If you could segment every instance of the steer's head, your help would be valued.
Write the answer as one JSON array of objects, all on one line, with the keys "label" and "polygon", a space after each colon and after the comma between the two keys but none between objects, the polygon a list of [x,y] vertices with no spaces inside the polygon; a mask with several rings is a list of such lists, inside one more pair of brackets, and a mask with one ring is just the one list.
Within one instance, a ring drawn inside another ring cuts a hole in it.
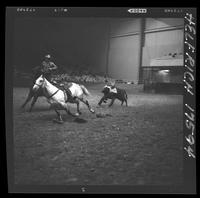
[{"label": "steer's head", "polygon": [[110,93],[110,91],[111,87],[109,85],[105,85],[103,88],[102,93],[106,94]]}]

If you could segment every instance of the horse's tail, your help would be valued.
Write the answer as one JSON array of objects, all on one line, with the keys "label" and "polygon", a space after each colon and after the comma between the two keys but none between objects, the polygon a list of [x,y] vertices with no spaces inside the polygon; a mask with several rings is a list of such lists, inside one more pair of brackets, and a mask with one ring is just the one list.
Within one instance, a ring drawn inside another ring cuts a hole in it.
[{"label": "horse's tail", "polygon": [[90,93],[84,85],[80,85],[81,89],[83,90],[84,94],[88,96],[91,95]]}]

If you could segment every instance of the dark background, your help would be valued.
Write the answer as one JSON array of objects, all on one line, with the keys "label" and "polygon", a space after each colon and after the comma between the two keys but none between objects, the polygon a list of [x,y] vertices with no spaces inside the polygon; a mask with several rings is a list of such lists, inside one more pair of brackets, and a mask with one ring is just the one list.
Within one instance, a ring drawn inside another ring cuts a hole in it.
[{"label": "dark background", "polygon": [[26,72],[30,72],[32,68],[39,65],[43,61],[46,54],[50,54],[52,56],[52,60],[59,66],[60,70],[68,71],[68,69],[78,67],[84,67],[90,69],[95,73],[105,73],[106,58],[107,34],[106,30],[107,20],[102,18],[99,19],[95,18],[56,18],[48,17],[42,18],[25,17],[21,18],[16,18],[14,25],[14,47],[13,53],[14,57],[13,62],[15,69]]}]

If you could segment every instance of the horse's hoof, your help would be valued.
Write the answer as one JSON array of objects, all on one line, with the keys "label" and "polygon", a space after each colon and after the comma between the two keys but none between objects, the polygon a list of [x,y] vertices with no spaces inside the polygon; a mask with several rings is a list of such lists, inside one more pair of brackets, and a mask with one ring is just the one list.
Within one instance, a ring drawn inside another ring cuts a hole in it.
[{"label": "horse's hoof", "polygon": [[75,113],[75,115],[77,118],[80,114],[79,113]]},{"label": "horse's hoof", "polygon": [[53,122],[60,123],[58,124],[63,124],[65,122],[63,120],[53,119]]},{"label": "horse's hoof", "polygon": [[92,113],[94,113],[96,112],[92,109],[90,109],[91,114]]}]

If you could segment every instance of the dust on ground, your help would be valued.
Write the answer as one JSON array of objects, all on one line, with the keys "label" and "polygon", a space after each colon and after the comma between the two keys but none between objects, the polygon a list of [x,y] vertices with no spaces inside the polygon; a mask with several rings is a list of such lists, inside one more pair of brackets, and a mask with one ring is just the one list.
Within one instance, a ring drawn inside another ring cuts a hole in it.
[{"label": "dust on ground", "polygon": [[[104,85],[88,85],[91,95],[88,99],[91,105],[95,110],[97,114],[91,114],[85,106],[81,104],[80,107],[82,114],[78,119],[71,117],[62,110],[64,124],[58,124],[51,121],[56,118],[56,114],[53,110],[49,110],[49,105],[44,98],[39,98],[31,113],[27,112],[28,106],[23,112],[19,107],[24,102],[28,92],[28,88],[13,88],[14,146],[15,168],[15,184],[76,185],[113,185],[117,184],[124,185],[166,185],[170,184],[174,185],[183,183],[183,165],[182,161],[183,143],[183,112],[182,108],[183,102],[183,96],[179,95],[170,95],[143,93],[137,90],[137,86],[131,85],[122,86],[127,90],[128,96],[128,107],[119,105],[121,104],[117,99],[112,107],[108,109],[108,104],[104,104],[98,109],[97,104],[102,95],[100,91]],[[69,104],[72,113],[76,111],[76,106],[73,104]],[[95,116],[100,113],[107,116]]]}]

